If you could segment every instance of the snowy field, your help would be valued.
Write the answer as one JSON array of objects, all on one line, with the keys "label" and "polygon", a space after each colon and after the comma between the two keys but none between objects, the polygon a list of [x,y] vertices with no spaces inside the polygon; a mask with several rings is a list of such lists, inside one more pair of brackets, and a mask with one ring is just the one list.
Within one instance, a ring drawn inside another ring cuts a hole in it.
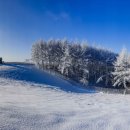
[{"label": "snowy field", "polygon": [[76,87],[72,85],[68,82],[55,76],[50,75],[44,72],[42,73],[32,66],[26,65],[14,65],[8,64],[0,66],[0,130],[130,130],[130,95],[113,94],[93,93],[91,91]]}]

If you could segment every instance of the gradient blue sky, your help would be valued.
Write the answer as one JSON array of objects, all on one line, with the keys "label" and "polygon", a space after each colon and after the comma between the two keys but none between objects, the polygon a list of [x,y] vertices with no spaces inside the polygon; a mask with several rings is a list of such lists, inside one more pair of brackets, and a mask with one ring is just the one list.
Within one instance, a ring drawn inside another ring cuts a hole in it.
[{"label": "gradient blue sky", "polygon": [[122,47],[126,46],[130,52],[130,2],[123,0],[124,1],[112,0],[0,0],[0,56],[4,57],[5,61],[23,61],[27,58],[30,58],[31,48],[32,44],[36,41],[40,39],[58,38],[62,38],[66,37],[66,38],[75,40],[76,39],[83,40],[87,40],[89,44],[95,44],[111,49],[116,52],[119,52]]}]

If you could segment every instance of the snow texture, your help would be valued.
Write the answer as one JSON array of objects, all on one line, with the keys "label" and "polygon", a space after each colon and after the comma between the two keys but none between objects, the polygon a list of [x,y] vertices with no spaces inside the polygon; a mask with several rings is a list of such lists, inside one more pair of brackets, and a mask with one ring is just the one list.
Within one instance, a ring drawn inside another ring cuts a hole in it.
[{"label": "snow texture", "polygon": [[[68,82],[55,76],[49,74],[44,72],[40,72],[34,67],[26,65],[19,65],[10,64],[6,65],[0,66],[0,129],[3,130],[130,130],[130,96],[128,95],[115,94],[93,93],[87,93],[90,92],[76,86],[76,87],[72,85]],[[69,92],[71,87],[72,87],[73,91]],[[82,91],[86,91],[86,93],[82,93]]]}]

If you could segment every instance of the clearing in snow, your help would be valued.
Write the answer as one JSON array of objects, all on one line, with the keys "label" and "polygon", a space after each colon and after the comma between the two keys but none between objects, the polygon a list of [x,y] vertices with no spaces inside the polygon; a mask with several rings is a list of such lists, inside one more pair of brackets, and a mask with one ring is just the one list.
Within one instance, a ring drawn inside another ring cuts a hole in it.
[{"label": "clearing in snow", "polygon": [[0,129],[3,130],[130,130],[130,95],[113,94],[93,93],[93,91],[87,90],[79,86],[75,86],[67,81],[56,76],[50,74],[46,72],[41,72],[31,65],[19,64],[6,64],[0,66]]}]

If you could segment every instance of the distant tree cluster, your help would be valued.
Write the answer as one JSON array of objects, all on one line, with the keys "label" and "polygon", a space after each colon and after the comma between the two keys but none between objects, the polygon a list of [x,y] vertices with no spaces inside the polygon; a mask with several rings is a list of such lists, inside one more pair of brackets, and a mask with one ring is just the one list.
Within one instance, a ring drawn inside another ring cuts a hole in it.
[{"label": "distant tree cluster", "polygon": [[68,78],[81,83],[84,85],[91,84],[95,84],[98,78],[104,75],[103,80],[99,83],[107,87],[108,86],[112,86],[112,84],[113,80],[112,80],[111,76],[110,76],[106,74],[113,72],[114,68],[113,62],[115,61],[117,55],[113,52],[95,47],[91,47],[89,46],[85,43],[78,42],[65,40],[66,39],[61,40],[57,40],[51,39],[53,40],[46,41],[42,40],[35,43],[32,47],[32,59],[35,63],[39,69],[46,70],[50,70],[59,73]]}]

